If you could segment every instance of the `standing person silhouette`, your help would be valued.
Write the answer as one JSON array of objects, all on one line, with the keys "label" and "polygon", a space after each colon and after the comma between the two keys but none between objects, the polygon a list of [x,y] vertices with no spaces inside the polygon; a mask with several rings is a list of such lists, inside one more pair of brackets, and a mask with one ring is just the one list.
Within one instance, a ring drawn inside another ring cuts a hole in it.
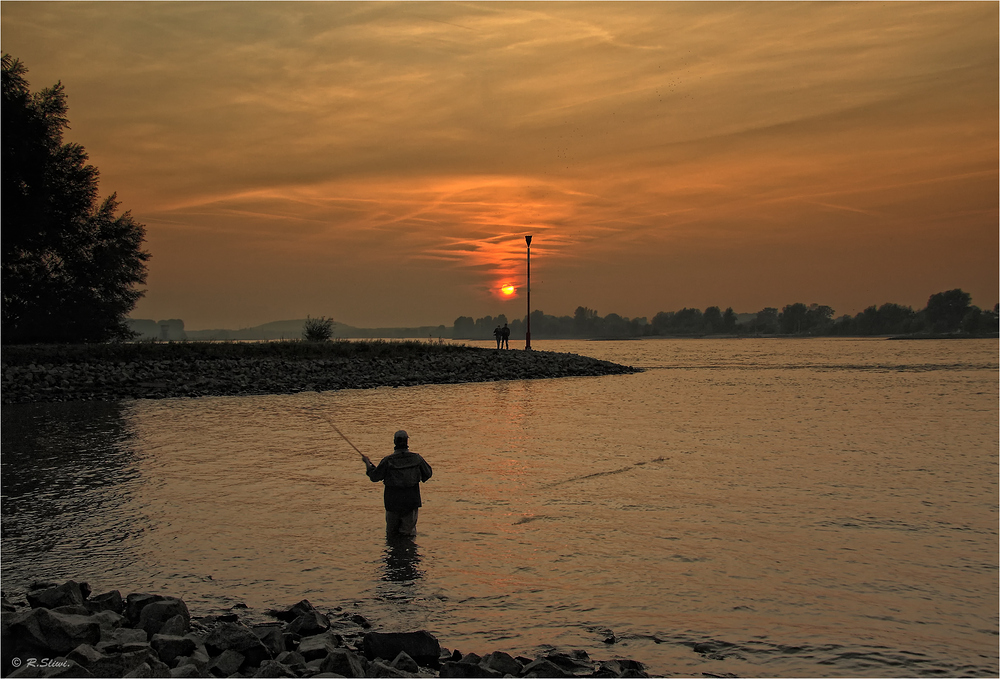
[{"label": "standing person silhouette", "polygon": [[432,470],[429,464],[418,454],[408,451],[408,435],[406,431],[400,430],[394,434],[394,453],[383,458],[377,466],[364,454],[362,458],[366,465],[366,473],[372,482],[384,481],[384,505],[386,512],[386,524],[387,536],[401,535],[408,537],[415,537],[418,509],[422,506],[419,483],[431,479]]},{"label": "standing person silhouette", "polygon": [[509,349],[509,340],[510,330],[505,322],[505,324],[501,330],[502,342],[502,348]]},{"label": "standing person silhouette", "polygon": [[497,345],[497,349],[501,349],[502,336],[502,332],[499,324],[493,332],[496,340]]}]

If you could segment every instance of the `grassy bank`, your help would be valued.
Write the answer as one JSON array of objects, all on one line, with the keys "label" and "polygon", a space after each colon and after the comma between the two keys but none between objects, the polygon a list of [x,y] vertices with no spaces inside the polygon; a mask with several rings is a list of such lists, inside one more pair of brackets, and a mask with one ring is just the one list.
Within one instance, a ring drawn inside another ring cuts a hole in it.
[{"label": "grassy bank", "polygon": [[415,341],[387,341],[383,340],[312,342],[290,340],[269,342],[220,342],[182,341],[174,342],[142,341],[138,342],[62,345],[3,345],[0,355],[5,366],[12,365],[44,364],[57,365],[70,363],[135,361],[279,359],[294,360],[312,360],[354,358],[365,359],[376,357],[399,357],[421,355],[454,355],[469,351],[469,346]]}]

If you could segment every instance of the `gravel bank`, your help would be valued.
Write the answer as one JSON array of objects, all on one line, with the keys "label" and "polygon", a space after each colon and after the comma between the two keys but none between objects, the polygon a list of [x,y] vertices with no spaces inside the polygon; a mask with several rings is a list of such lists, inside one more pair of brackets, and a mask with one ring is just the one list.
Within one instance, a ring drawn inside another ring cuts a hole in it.
[{"label": "gravel bank", "polygon": [[62,347],[4,347],[2,359],[2,402],[9,403],[273,394],[349,389],[582,376],[634,373],[637,369],[578,355],[541,351],[501,351],[463,346],[408,342],[340,342],[323,345],[289,342],[260,344],[177,343],[169,344],[101,345]]},{"label": "gravel bank", "polygon": [[123,597],[117,589],[93,597],[88,583],[70,581],[63,583],[36,582],[27,594],[27,603],[14,603],[3,597],[2,659],[0,674],[5,677],[483,677],[493,679],[508,677],[648,677],[647,669],[640,662],[624,658],[592,660],[585,651],[549,652],[534,658],[512,656],[504,651],[493,651],[484,656],[444,648],[429,631],[376,631],[363,615],[339,607],[324,614],[304,600],[285,610],[268,610],[273,622],[245,623],[237,612],[201,618],[192,616],[182,598],[136,592]]}]

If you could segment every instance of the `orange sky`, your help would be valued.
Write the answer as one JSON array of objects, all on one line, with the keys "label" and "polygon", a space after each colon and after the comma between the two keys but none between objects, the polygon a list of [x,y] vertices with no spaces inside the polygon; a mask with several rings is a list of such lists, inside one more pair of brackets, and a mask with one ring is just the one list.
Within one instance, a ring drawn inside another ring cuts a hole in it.
[{"label": "orange sky", "polygon": [[998,3],[309,3],[5,2],[0,5],[1,49],[24,61],[33,90],[62,81],[69,95],[71,129],[66,140],[82,143],[101,172],[101,192],[113,192],[146,228],[151,257],[147,292],[133,318],[182,318],[189,329],[250,326],[267,321],[324,315],[355,326],[451,324],[458,315],[524,315],[524,288],[504,299],[500,286],[524,283],[524,234],[532,234],[532,308],[567,316],[579,305],[632,317],[711,304],[746,312],[798,302],[829,304],[840,315],[890,301],[922,308],[930,294],[961,286],[983,308],[998,302],[998,118]]}]

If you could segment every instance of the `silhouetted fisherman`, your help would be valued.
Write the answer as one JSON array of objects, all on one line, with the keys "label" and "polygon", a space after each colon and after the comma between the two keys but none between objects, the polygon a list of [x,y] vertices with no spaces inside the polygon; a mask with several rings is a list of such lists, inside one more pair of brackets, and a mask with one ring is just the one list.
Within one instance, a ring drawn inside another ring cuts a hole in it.
[{"label": "silhouetted fisherman", "polygon": [[386,521],[387,535],[415,536],[419,509],[422,505],[419,486],[419,482],[425,482],[431,478],[432,470],[429,464],[418,454],[408,451],[408,435],[406,431],[401,430],[394,433],[394,453],[383,458],[376,467],[367,456],[362,455],[368,476],[373,482],[384,481],[384,505],[386,512]]}]

